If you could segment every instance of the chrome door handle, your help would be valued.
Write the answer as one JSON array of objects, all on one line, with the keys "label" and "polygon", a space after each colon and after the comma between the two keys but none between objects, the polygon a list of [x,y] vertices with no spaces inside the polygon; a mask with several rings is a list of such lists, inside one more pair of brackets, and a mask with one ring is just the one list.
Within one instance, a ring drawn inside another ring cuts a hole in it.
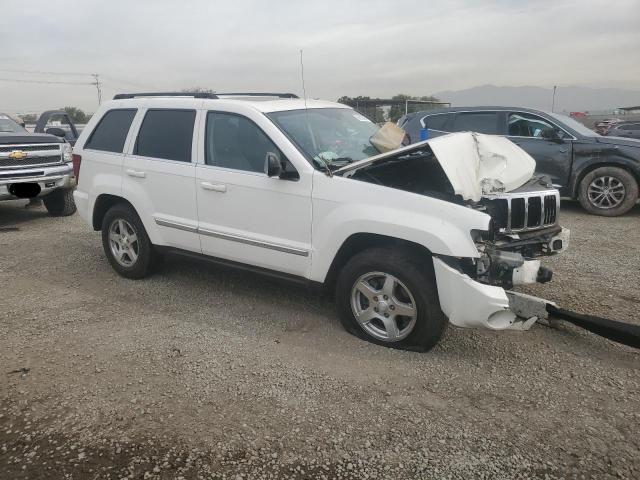
[{"label": "chrome door handle", "polygon": [[127,169],[126,172],[128,175],[133,177],[140,178],[144,178],[146,177],[146,173],[143,171],[138,171],[131,169]]},{"label": "chrome door handle", "polygon": [[203,189],[222,193],[225,193],[227,189],[225,184],[213,184],[209,182],[201,182],[200,184]]}]

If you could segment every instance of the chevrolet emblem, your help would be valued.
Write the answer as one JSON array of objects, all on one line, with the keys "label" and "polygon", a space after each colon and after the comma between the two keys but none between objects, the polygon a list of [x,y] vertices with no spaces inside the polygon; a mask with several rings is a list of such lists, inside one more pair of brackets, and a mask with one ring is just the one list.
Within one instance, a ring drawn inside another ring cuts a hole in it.
[{"label": "chevrolet emblem", "polygon": [[12,160],[16,160],[18,161],[23,160],[27,157],[27,153],[23,151],[19,150],[14,150],[9,153],[8,158]]}]

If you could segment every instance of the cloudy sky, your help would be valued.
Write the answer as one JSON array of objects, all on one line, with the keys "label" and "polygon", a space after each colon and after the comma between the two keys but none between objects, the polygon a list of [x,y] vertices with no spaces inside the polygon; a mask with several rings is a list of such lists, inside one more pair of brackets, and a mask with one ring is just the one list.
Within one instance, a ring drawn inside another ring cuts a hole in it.
[{"label": "cloudy sky", "polygon": [[[99,72],[106,99],[121,91],[166,90],[199,86],[221,91],[248,90],[301,92],[299,50],[303,48],[307,95],[333,100],[342,95],[389,96],[399,92],[421,95],[485,84],[551,86],[555,84],[640,89],[640,0],[541,0],[529,2],[501,0],[474,1],[406,0],[262,0],[76,0],[0,0],[0,112],[35,112],[64,105],[76,105],[90,112],[97,108],[97,96],[88,74]],[[75,75],[58,75],[24,72],[63,72]],[[78,82],[74,85],[51,83],[28,83],[33,82]]]}]

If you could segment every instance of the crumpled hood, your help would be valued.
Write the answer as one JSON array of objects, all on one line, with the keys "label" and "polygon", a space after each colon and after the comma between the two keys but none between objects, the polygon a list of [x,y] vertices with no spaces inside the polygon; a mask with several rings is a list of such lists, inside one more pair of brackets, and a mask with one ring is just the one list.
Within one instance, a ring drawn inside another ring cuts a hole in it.
[{"label": "crumpled hood", "polygon": [[531,178],[535,170],[535,160],[522,149],[506,138],[469,132],[460,132],[446,135],[371,157],[338,169],[335,173],[339,174],[358,170],[374,163],[419,151],[428,145],[443,169],[456,193],[466,200],[479,201],[483,195],[504,191],[511,191],[521,186]]}]

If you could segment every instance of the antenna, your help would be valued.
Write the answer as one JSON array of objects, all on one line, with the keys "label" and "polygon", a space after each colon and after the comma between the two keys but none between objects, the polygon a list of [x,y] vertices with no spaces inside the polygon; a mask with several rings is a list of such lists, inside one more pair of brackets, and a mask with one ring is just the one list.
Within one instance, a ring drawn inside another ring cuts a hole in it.
[{"label": "antenna", "polygon": [[304,72],[303,55],[303,51],[301,48],[300,53],[301,74],[302,81],[303,95],[305,105],[305,109],[307,108],[307,104],[306,102],[307,98],[305,84]]}]

